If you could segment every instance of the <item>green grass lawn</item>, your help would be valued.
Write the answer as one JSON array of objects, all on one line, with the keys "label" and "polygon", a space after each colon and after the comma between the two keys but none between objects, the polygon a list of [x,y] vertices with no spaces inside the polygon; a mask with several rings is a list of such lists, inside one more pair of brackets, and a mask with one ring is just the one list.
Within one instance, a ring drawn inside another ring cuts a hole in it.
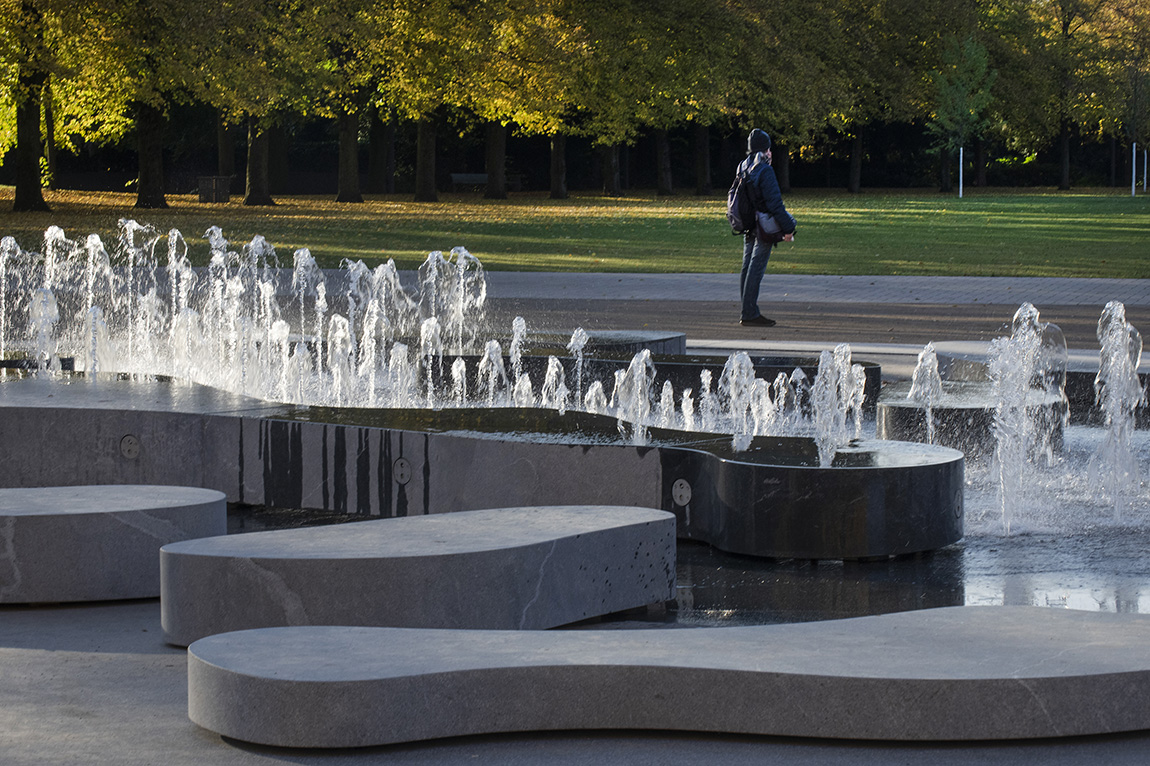
[{"label": "green grass lawn", "polygon": [[[44,229],[57,224],[74,240],[98,233],[111,251],[117,238],[117,220],[131,217],[164,233],[175,227],[185,235],[196,263],[206,262],[208,248],[201,236],[210,225],[220,226],[236,249],[259,233],[276,248],[282,264],[289,265],[295,248],[307,247],[322,265],[337,266],[345,257],[373,263],[393,257],[400,268],[415,268],[429,251],[464,246],[492,270],[640,272],[735,272],[739,267],[742,241],[730,234],[725,219],[725,196],[656,198],[652,193],[613,199],[587,194],[553,202],[543,193],[514,194],[508,201],[483,200],[479,194],[442,195],[439,204],[413,203],[408,196],[377,196],[360,205],[338,204],[324,197],[281,197],[273,208],[244,208],[237,200],[227,204],[200,204],[190,195],[170,195],[168,210],[134,210],[134,195],[120,193],[46,192],[53,213],[11,213],[12,188],[0,186],[0,236],[13,236],[24,249],[39,250]],[[795,243],[779,245],[772,257],[771,270],[785,273],[1040,276],[1150,278],[1150,197],[1109,189],[1067,191],[970,189],[963,199],[930,191],[865,191],[859,195],[823,190],[797,190],[785,198],[800,224]]]}]

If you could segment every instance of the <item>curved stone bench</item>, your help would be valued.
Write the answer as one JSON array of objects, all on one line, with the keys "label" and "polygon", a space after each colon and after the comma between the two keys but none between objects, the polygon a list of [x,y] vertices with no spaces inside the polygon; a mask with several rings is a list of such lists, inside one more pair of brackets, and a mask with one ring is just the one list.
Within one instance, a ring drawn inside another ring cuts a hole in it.
[{"label": "curved stone bench", "polygon": [[86,486],[0,489],[0,603],[38,603],[153,598],[160,594],[159,550],[164,544],[199,537],[218,535],[226,532],[226,501],[223,492],[192,487],[137,485]]},{"label": "curved stone bench", "polygon": [[188,541],[165,546],[161,551],[161,619],[167,642],[181,646],[211,634],[251,628],[298,625],[348,625],[501,629],[547,628],[674,598],[675,520],[671,513],[645,508],[602,506],[551,506],[485,510],[379,520],[305,529],[279,530]]},{"label": "curved stone bench", "polygon": [[290,747],[351,747],[500,732],[588,729],[653,729],[861,739],[920,740],[983,740],[1084,735],[1150,729],[1150,616],[1020,607],[956,607],[845,620],[755,627],[675,630],[486,632],[333,627],[263,629],[211,636],[189,647],[189,716],[199,726],[242,741]]}]

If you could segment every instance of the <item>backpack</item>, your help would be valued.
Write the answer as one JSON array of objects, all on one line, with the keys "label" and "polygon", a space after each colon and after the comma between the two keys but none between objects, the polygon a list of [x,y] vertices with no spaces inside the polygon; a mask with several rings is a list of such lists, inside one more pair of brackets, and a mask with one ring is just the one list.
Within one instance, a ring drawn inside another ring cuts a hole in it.
[{"label": "backpack", "polygon": [[756,161],[751,167],[746,170],[737,173],[728,194],[727,209],[727,217],[734,235],[744,235],[754,232],[756,228],[756,217],[757,207],[752,197],[754,186],[752,182],[752,177],[760,163]]}]

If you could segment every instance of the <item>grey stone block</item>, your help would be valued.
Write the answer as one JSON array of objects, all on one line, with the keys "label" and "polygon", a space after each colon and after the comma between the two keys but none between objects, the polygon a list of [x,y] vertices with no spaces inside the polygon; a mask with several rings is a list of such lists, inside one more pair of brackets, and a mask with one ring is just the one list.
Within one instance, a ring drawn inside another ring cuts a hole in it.
[{"label": "grey stone block", "polygon": [[647,729],[886,740],[970,740],[1056,737],[1140,730],[1150,727],[1150,616],[1017,607],[956,607],[845,620],[755,627],[681,630],[500,632],[331,627],[265,629],[215,635],[189,647],[189,714],[194,723],[225,736],[263,744],[300,747],[349,747],[499,732],[583,729]]},{"label": "grey stone block", "polygon": [[155,597],[160,593],[159,550],[164,544],[199,537],[218,535],[226,531],[226,502],[222,492],[191,487],[122,485],[0,489],[0,603],[32,603],[107,600]]},{"label": "grey stone block", "polygon": [[298,625],[352,625],[457,628],[532,629],[551,627],[674,598],[675,526],[673,514],[641,507],[562,506],[499,509],[369,521],[311,529],[279,530],[188,541],[166,546],[161,551],[162,588],[161,609],[166,641],[182,646],[210,634],[251,628]]}]

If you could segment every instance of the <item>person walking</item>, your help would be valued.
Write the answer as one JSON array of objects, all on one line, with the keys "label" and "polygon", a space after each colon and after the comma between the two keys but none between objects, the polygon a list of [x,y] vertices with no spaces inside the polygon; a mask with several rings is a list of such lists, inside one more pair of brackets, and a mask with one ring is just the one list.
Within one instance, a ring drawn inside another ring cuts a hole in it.
[{"label": "person walking", "polygon": [[762,314],[758,306],[760,287],[770,256],[773,244],[779,241],[793,241],[796,227],[795,219],[786,210],[776,176],[771,163],[771,138],[764,130],[756,128],[749,133],[747,145],[748,155],[737,168],[736,173],[747,173],[751,183],[751,199],[757,211],[755,230],[744,235],[744,248],[740,284],[742,305],[740,325],[767,327],[774,326],[776,322]]}]

